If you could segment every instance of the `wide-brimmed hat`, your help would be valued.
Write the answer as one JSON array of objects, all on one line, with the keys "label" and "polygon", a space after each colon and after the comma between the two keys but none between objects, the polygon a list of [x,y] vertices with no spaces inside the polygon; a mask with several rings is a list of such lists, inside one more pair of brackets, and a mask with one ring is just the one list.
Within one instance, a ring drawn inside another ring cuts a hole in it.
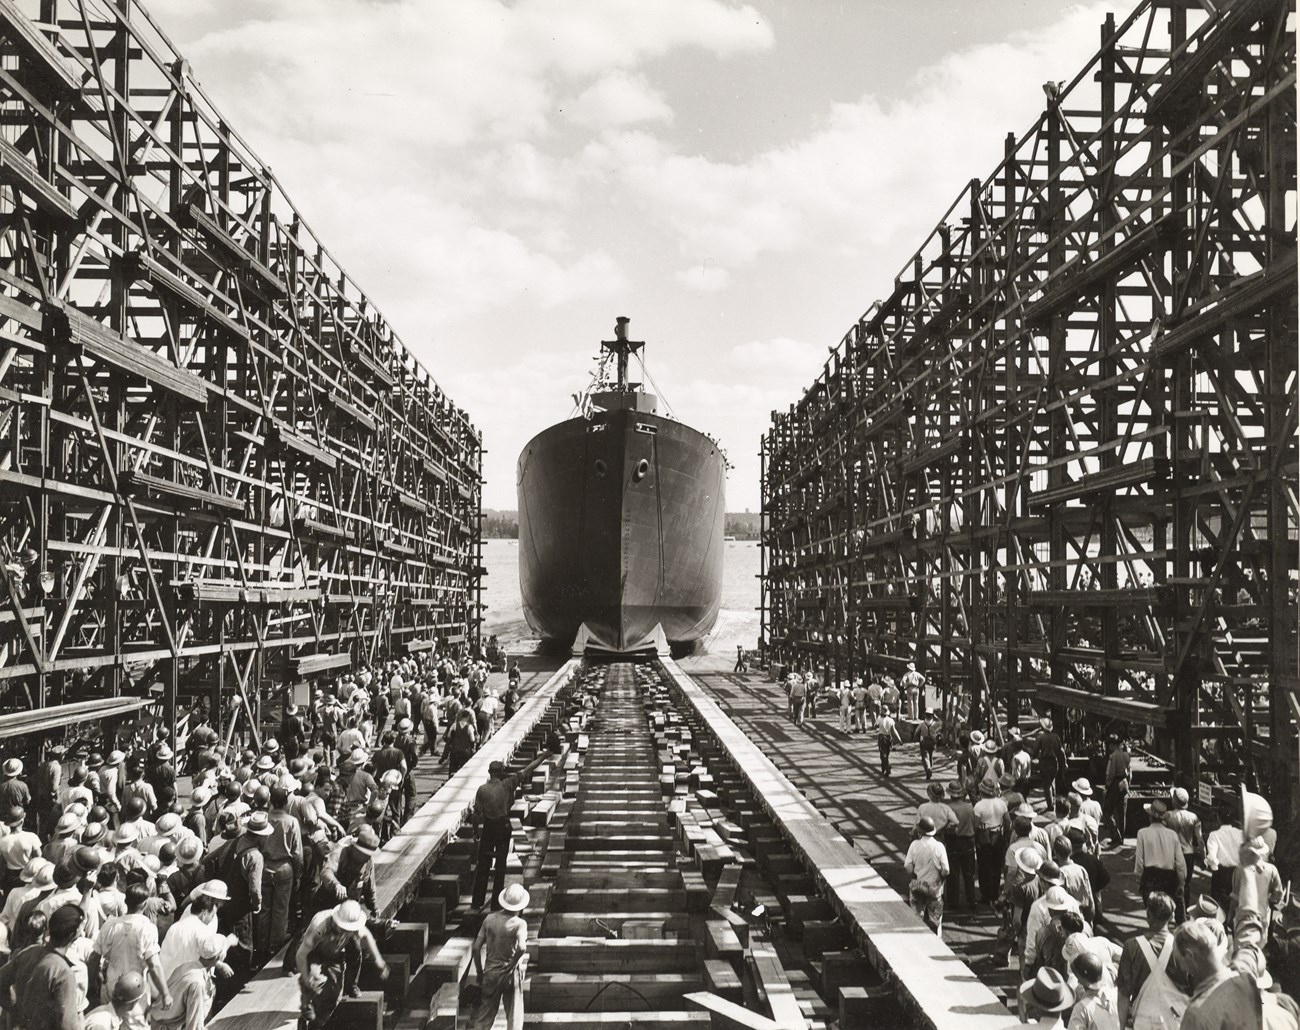
[{"label": "wide-brimmed hat", "polygon": [[222,879],[212,879],[204,882],[197,889],[197,894],[221,901],[229,901],[231,897],[228,886]]},{"label": "wide-brimmed hat", "polygon": [[97,871],[103,863],[103,857],[100,851],[94,847],[83,845],[72,852],[70,860],[73,869],[82,876],[87,876]]},{"label": "wide-brimmed hat", "polygon": [[1008,790],[1015,787],[1016,783],[1016,777],[1010,772],[1006,770],[999,778],[999,786],[1004,790]]},{"label": "wide-brimmed hat", "polygon": [[286,709],[286,714],[290,715],[294,715],[298,714],[299,710],[299,706],[295,703],[290,703]]},{"label": "wide-brimmed hat", "polygon": [[6,777],[11,778],[19,776],[23,770],[23,764],[21,760],[16,758],[8,758],[0,766],[0,772]]},{"label": "wide-brimmed hat", "polygon": [[197,837],[186,837],[177,844],[176,855],[178,865],[186,867],[197,866],[203,857],[203,846]]},{"label": "wide-brimmed hat", "polygon": [[391,790],[395,790],[401,787],[403,782],[403,777],[401,772],[396,769],[388,769],[383,772],[380,777],[380,784]]},{"label": "wide-brimmed hat", "polygon": [[1189,907],[1187,914],[1189,919],[1208,919],[1221,924],[1225,923],[1226,915],[1218,902],[1211,896],[1202,893],[1194,904]]},{"label": "wide-brimmed hat", "polygon": [[270,835],[273,831],[267,813],[262,811],[255,811],[251,813],[245,826],[245,832],[255,835],[262,836]]},{"label": "wide-brimmed hat", "polygon": [[412,730],[414,725],[411,719],[407,718],[402,718],[397,724],[397,730],[401,732],[408,732]]},{"label": "wide-brimmed hat", "polygon": [[959,780],[953,780],[948,783],[947,788],[947,792],[949,800],[958,800],[964,798],[966,794],[965,785]]},{"label": "wide-brimmed hat", "polygon": [[269,737],[264,746],[264,752],[269,755],[277,754],[280,750],[280,746],[277,740]]},{"label": "wide-brimmed hat", "polygon": [[125,754],[120,750],[112,750],[105,761],[108,766],[122,765],[125,760]]},{"label": "wide-brimmed hat", "polygon": [[74,813],[66,812],[60,816],[55,826],[54,831],[55,836],[69,836],[78,831],[81,827],[81,823],[79,817]]},{"label": "wide-brimmed hat", "polygon": [[257,759],[256,768],[258,772],[268,772],[275,768],[275,763],[271,756],[264,754]]},{"label": "wide-brimmed hat", "polygon": [[1188,792],[1185,788],[1179,787],[1173,787],[1170,792],[1170,798],[1176,805],[1185,806],[1189,803],[1190,797]]},{"label": "wide-brimmed hat", "polygon": [[86,761],[86,766],[89,771],[93,771],[102,767],[105,763],[104,757],[100,753],[91,752]]},{"label": "wide-brimmed hat", "polygon": [[361,930],[366,926],[366,915],[364,910],[358,902],[351,900],[347,900],[336,906],[332,912],[332,918],[336,925],[342,930],[354,932]]},{"label": "wide-brimmed hat", "polygon": [[54,863],[45,860],[43,865],[37,870],[31,882],[31,888],[38,893],[53,889],[55,868]]},{"label": "wide-brimmed hat", "polygon": [[1048,731],[1052,730],[1053,726],[1053,720],[1048,716],[1044,716],[1039,718],[1039,724],[1042,729]]},{"label": "wide-brimmed hat", "polygon": [[190,796],[190,802],[193,807],[197,808],[201,808],[207,805],[211,799],[211,792],[209,788],[200,786],[193,789]]},{"label": "wide-brimmed hat", "polygon": [[1093,790],[1089,781],[1086,777],[1080,777],[1072,782],[1071,787],[1074,792],[1087,798],[1093,794]]},{"label": "wide-brimmed hat", "polygon": [[933,800],[938,801],[943,800],[945,792],[942,784],[936,782],[932,782],[927,785],[926,791],[929,797]]},{"label": "wide-brimmed hat", "polygon": [[1043,1013],[1060,1012],[1071,1007],[1075,1002],[1074,994],[1063,975],[1054,968],[1045,966],[1039,970],[1035,978],[1022,983],[1019,990],[1019,995]]},{"label": "wide-brimmed hat", "polygon": [[46,860],[39,855],[28,860],[19,875],[20,881],[25,884],[31,883],[41,866]]},{"label": "wide-brimmed hat", "polygon": [[982,752],[992,755],[997,753],[1000,749],[996,741],[992,739],[985,739],[980,746]]},{"label": "wide-brimmed hat", "polygon": [[352,846],[362,853],[368,855],[373,854],[379,849],[379,840],[377,832],[368,824],[363,824],[355,833]]},{"label": "wide-brimmed hat", "polygon": [[1038,869],[1038,875],[1039,879],[1046,883],[1054,885],[1061,885],[1065,882],[1059,866],[1056,862],[1048,860],[1043,862]]},{"label": "wide-brimmed hat", "polygon": [[140,833],[138,826],[132,822],[121,824],[114,833],[113,838],[113,843],[119,845],[128,845],[136,843],[139,839]]},{"label": "wide-brimmed hat", "polygon": [[86,845],[96,845],[102,843],[107,835],[107,831],[104,824],[96,821],[92,821],[86,825],[81,837],[82,843]]},{"label": "wide-brimmed hat", "polygon": [[1045,907],[1050,911],[1066,911],[1075,908],[1073,900],[1063,886],[1053,885],[1043,896]]},{"label": "wide-brimmed hat", "polygon": [[504,910],[514,912],[521,911],[527,907],[530,902],[530,895],[527,889],[521,884],[516,883],[508,886],[498,894],[498,902]]},{"label": "wide-brimmed hat", "polygon": [[982,797],[995,797],[997,794],[997,787],[991,781],[985,780],[979,784],[979,792]]},{"label": "wide-brimmed hat", "polygon": [[1026,847],[1018,848],[1014,853],[1014,861],[1021,872],[1029,876],[1036,876],[1045,859],[1038,847]]},{"label": "wide-brimmed hat", "polygon": [[157,746],[155,754],[158,759],[164,761],[172,759],[174,755],[170,747],[166,743],[162,743]]},{"label": "wide-brimmed hat", "polygon": [[1022,817],[1031,819],[1035,819],[1037,814],[1032,805],[1027,802],[1022,800],[1019,806],[1011,813],[1013,817]]},{"label": "wide-brimmed hat", "polygon": [[969,735],[970,743],[976,745],[982,745],[985,739],[985,735],[982,731],[976,730],[972,730]]},{"label": "wide-brimmed hat", "polygon": [[350,752],[348,759],[358,766],[363,765],[369,760],[369,754],[363,747],[357,747]]},{"label": "wide-brimmed hat", "polygon": [[159,835],[171,835],[182,828],[182,821],[179,815],[173,812],[168,812],[160,816],[155,824],[156,830]]}]

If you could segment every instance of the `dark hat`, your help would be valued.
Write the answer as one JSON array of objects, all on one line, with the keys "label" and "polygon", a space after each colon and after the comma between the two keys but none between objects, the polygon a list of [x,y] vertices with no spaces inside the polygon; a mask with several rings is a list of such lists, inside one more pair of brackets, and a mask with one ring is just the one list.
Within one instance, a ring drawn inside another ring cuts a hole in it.
[{"label": "dark hat", "polygon": [[82,925],[84,914],[79,906],[71,904],[66,904],[61,906],[50,915],[47,927],[50,937],[61,939],[66,937],[76,928]]},{"label": "dark hat", "polygon": [[118,978],[112,989],[112,1002],[117,1005],[133,1004],[144,995],[145,986],[141,973],[130,971]]},{"label": "dark hat", "polygon": [[918,820],[917,829],[923,836],[934,836],[937,832],[934,820],[927,816],[923,816]]},{"label": "dark hat", "polygon": [[1044,967],[1039,970],[1035,979],[1023,982],[1019,992],[1022,999],[1031,1003],[1037,1010],[1048,1013],[1063,1011],[1074,1004],[1074,995],[1063,975],[1053,967]]},{"label": "dark hat", "polygon": [[1060,867],[1055,861],[1046,861],[1038,868],[1038,875],[1040,879],[1047,883],[1055,885],[1063,884],[1064,880]]},{"label": "dark hat", "polygon": [[1148,804],[1144,805],[1144,810],[1150,815],[1158,817],[1162,817],[1169,811],[1168,806],[1163,799],[1158,798]]},{"label": "dark hat", "polygon": [[954,780],[949,782],[947,788],[947,792],[949,800],[958,800],[964,798],[966,793],[964,785],[960,780]]},{"label": "dark hat", "polygon": [[1070,965],[1071,972],[1083,983],[1090,985],[1100,982],[1104,974],[1104,967],[1100,957],[1091,952],[1083,952],[1074,958]]},{"label": "dark hat", "polygon": [[927,794],[933,800],[938,801],[943,800],[945,792],[942,784],[936,782],[932,782],[927,785]]}]

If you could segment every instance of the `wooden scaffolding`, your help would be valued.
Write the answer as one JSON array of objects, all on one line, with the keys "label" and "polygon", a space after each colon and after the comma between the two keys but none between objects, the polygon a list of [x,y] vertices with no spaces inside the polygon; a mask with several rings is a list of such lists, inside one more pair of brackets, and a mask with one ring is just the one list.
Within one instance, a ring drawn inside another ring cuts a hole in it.
[{"label": "wooden scaffolding", "polygon": [[1121,24],[1105,21],[1099,50],[1071,82],[1045,84],[1045,110],[1026,134],[1007,137],[1003,162],[983,180],[972,180],[878,302],[854,325],[800,401],[774,416],[763,442],[766,643],[778,662],[829,668],[841,676],[917,663],[951,698],[962,697],[984,723],[1049,711],[1071,722],[1144,728],[1153,748],[1193,775],[1280,789],[1300,781],[1297,753],[1297,354],[1295,41],[1285,0],[1243,0],[1215,5],[1146,0]]},{"label": "wooden scaffolding", "polygon": [[257,734],[265,706],[312,677],[391,654],[475,644],[479,625],[481,435],[402,344],[380,313],[323,247],[272,176],[194,82],[187,64],[136,0],[0,0],[0,551],[7,601],[0,615],[0,711],[63,708],[71,722],[96,698],[153,702],[173,724],[178,705],[206,696],[229,732],[238,723]]}]

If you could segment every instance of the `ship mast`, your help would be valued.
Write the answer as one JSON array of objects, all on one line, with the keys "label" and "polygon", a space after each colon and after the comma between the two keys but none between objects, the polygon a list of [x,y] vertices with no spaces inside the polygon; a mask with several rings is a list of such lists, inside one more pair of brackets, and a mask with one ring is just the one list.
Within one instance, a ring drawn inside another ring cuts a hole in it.
[{"label": "ship mast", "polygon": [[627,316],[619,316],[616,320],[615,341],[601,341],[602,348],[614,352],[617,356],[618,390],[626,392],[629,388],[627,376],[628,370],[628,361],[630,356],[644,347],[644,341],[630,341],[627,337],[627,326],[630,320]]}]

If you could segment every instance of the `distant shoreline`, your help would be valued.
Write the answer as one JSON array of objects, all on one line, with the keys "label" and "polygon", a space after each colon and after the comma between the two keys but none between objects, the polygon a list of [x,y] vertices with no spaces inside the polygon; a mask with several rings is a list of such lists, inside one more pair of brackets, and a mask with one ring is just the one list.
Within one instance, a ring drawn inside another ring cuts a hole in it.
[{"label": "distant shoreline", "polygon": [[[484,539],[519,539],[517,511],[484,509],[482,523],[482,535]],[[761,528],[761,516],[758,512],[726,513],[724,534],[727,539],[739,541],[756,541],[760,538]]]}]

